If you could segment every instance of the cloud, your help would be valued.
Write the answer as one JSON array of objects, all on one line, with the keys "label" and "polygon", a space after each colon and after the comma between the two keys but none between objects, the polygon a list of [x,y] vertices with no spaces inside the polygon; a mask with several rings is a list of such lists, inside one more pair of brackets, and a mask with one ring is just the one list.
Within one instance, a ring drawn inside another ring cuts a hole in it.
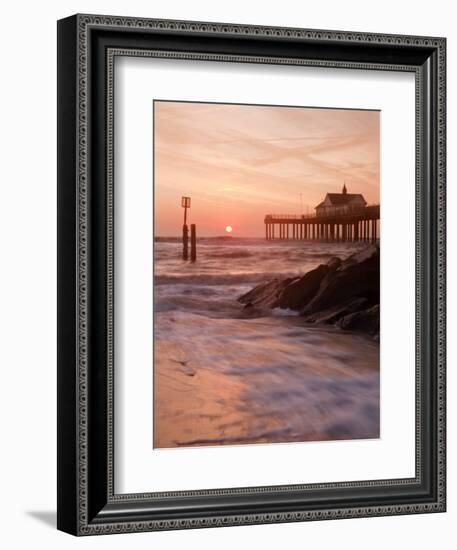
[{"label": "cloud", "polygon": [[[272,211],[296,213],[300,207],[299,193],[304,204],[316,205],[329,192],[339,191],[345,180],[350,192],[363,192],[368,202],[379,202],[379,141],[380,137],[379,112],[331,109],[250,106],[244,105],[161,102],[154,103],[155,124],[154,144],[156,212],[173,212],[181,191],[193,195],[196,214],[198,203],[210,205],[217,211],[248,218],[254,216],[262,219],[266,209]],[[164,224],[169,232],[172,228],[166,216],[158,213],[158,230]],[[208,225],[206,232],[218,231]],[[259,223],[259,235],[264,230]]]}]

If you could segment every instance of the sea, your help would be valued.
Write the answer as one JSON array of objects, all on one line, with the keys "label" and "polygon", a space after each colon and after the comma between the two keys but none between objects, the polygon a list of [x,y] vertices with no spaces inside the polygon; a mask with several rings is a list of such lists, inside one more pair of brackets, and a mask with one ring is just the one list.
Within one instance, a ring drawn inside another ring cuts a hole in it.
[{"label": "sea", "polygon": [[[379,342],[363,334],[346,332],[332,326],[318,326],[305,323],[295,310],[246,308],[236,299],[260,283],[279,277],[299,276],[336,256],[343,259],[366,246],[362,243],[328,243],[312,241],[269,241],[254,238],[216,237],[197,239],[197,262],[182,261],[182,245],[177,239],[157,238],[154,248],[154,339],[156,343],[167,342],[167,355],[179,349],[179,358],[174,362],[183,365],[183,373],[195,386],[199,373],[206,372],[205,384],[212,380],[221,387],[236,379],[237,391],[231,393],[235,402],[227,403],[227,412],[233,420],[229,429],[224,422],[224,406],[216,406],[218,389],[205,386],[205,395],[195,401],[200,404],[188,412],[195,421],[181,433],[175,433],[179,415],[173,418],[174,411],[183,412],[177,402],[175,408],[170,400],[180,400],[178,388],[168,381],[166,410],[157,415],[161,437],[157,446],[179,446],[379,438],[380,405],[379,400]],[[156,353],[155,358],[157,372],[163,376],[169,360]],[[173,435],[168,437],[166,431],[174,422]],[[202,422],[210,409],[213,420]],[[171,380],[180,381],[175,372]],[[189,350],[184,360],[182,350]]]}]

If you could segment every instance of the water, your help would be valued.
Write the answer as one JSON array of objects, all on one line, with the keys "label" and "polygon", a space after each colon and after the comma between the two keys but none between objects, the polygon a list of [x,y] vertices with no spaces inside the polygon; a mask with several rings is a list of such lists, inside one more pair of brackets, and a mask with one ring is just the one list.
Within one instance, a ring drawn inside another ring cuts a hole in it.
[{"label": "water", "polygon": [[[268,241],[261,239],[245,239],[221,237],[198,240],[197,251],[197,262],[193,263],[182,261],[182,244],[171,239],[155,243],[155,308],[156,312],[175,311],[186,311],[212,317],[226,317],[239,316],[242,308],[236,301],[237,297],[250,290],[253,286],[276,277],[297,276],[305,273],[334,256],[345,258],[359,249],[364,248],[363,244],[280,241]],[[284,312],[273,312],[280,315]]]},{"label": "water", "polygon": [[343,332],[333,327],[308,326],[295,312],[284,310],[245,310],[236,299],[259,283],[273,278],[300,275],[335,256],[345,258],[365,245],[361,244],[281,241],[272,242],[258,239],[209,238],[197,240],[197,263],[183,262],[181,258],[182,245],[172,239],[162,239],[155,243],[154,393],[155,397],[154,446],[161,447],[370,438],[379,437],[379,345],[365,336]]}]

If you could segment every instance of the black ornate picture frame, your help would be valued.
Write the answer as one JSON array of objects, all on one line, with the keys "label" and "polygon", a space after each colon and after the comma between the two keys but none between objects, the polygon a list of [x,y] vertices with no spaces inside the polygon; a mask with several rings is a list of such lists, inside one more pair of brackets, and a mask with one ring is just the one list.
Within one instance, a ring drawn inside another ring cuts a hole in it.
[{"label": "black ornate picture frame", "polygon": [[[89,15],[76,15],[58,21],[58,529],[76,535],[83,535],[346,518],[445,511],[445,245],[446,95],[445,72],[446,43],[444,38],[316,30]],[[234,62],[403,71],[415,74],[416,104],[416,470],[415,478],[283,486],[272,486],[159,493],[115,494],[113,467],[113,345],[114,324],[113,307],[113,153],[114,58],[123,55]]]}]

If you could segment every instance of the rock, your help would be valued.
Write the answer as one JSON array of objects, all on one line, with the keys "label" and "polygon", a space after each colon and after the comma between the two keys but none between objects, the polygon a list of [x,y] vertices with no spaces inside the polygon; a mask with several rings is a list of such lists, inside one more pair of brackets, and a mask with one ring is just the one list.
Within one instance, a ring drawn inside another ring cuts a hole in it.
[{"label": "rock", "polygon": [[366,298],[368,307],[379,303],[380,270],[379,265],[379,247],[372,245],[343,261],[335,271],[330,271],[323,280],[317,293],[311,301],[303,307],[302,314],[307,315],[334,307],[339,303],[345,303],[358,298]]},{"label": "rock", "polygon": [[341,266],[342,262],[342,260],[341,259],[337,257],[333,257],[327,262],[327,266],[330,271],[333,271],[337,269]]},{"label": "rock", "polygon": [[333,307],[304,316],[306,321],[316,323],[334,324],[340,319],[355,313],[366,307],[368,301],[364,298],[357,298],[344,303],[339,303]]},{"label": "rock", "polygon": [[376,305],[371,308],[349,314],[341,318],[336,324],[341,328],[347,330],[355,330],[362,331],[368,334],[375,336],[379,333],[380,316],[379,305]]},{"label": "rock", "polygon": [[328,274],[329,270],[328,266],[324,265],[319,265],[318,267],[310,271],[303,276],[287,285],[283,288],[279,297],[279,307],[285,309],[301,310],[316,294],[324,277]]},{"label": "rock", "polygon": [[277,278],[259,285],[237,299],[245,306],[244,310],[257,312],[264,308],[274,308],[291,309],[300,312],[307,322],[318,323],[335,324],[347,330],[359,330],[375,336],[379,333],[380,265],[379,245],[370,245],[343,261],[339,258],[333,258],[326,264],[321,265],[300,277],[281,279]]},{"label": "rock", "polygon": [[251,304],[251,306],[262,306],[272,308],[272,309],[279,306],[279,298],[282,291],[289,283],[296,280],[296,278],[289,278],[285,279],[274,279],[265,283],[262,283],[253,288],[252,290],[238,298],[238,301],[243,304]]}]

